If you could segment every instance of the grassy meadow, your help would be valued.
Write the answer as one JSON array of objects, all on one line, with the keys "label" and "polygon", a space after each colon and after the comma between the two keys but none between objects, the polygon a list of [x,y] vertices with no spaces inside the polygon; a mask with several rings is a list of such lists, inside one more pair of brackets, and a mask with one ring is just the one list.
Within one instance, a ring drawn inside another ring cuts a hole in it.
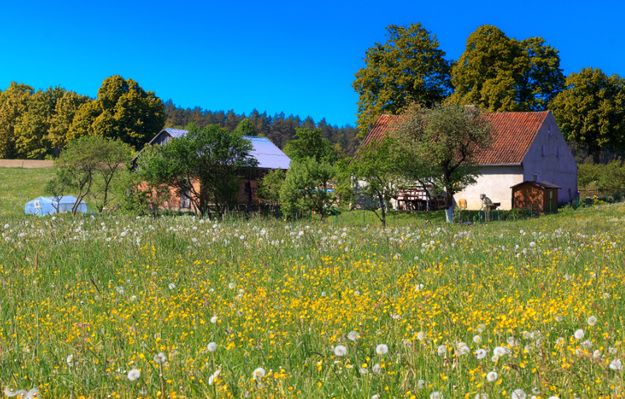
[{"label": "grassy meadow", "polygon": [[54,169],[0,169],[0,383],[6,395],[37,393],[41,397],[298,397],[515,398],[614,398],[623,396],[622,354],[625,349],[622,288],[625,278],[623,242],[625,207],[618,205],[576,210],[536,219],[469,226],[443,224],[441,214],[395,214],[385,232],[371,212],[350,212],[325,220],[287,224],[270,219],[234,219],[219,223],[187,217],[137,218],[118,216],[31,218],[22,216],[24,201],[42,195]]},{"label": "grassy meadow", "polygon": [[136,218],[116,216],[29,218],[6,212],[0,218],[0,383],[8,397],[19,390],[45,398],[73,397],[304,398],[620,398],[625,392],[622,364],[625,359],[624,238],[625,206],[613,205],[575,210],[529,220],[478,225],[446,225],[437,219],[395,218],[385,232],[366,215],[356,213],[323,222],[286,223],[264,219],[232,220],[220,223],[188,217]]},{"label": "grassy meadow", "polygon": [[0,217],[22,215],[24,210],[25,203],[29,200],[45,194],[45,187],[48,181],[53,178],[55,171],[53,168],[40,168],[36,169],[14,168],[0,168]]}]

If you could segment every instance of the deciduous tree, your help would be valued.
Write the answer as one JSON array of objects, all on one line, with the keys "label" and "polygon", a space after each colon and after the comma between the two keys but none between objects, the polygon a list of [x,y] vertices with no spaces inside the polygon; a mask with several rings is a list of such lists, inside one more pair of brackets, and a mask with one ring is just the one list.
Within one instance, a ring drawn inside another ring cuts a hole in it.
[{"label": "deciduous tree", "polygon": [[70,131],[71,138],[87,135],[94,135],[122,140],[137,149],[141,148],[151,137],[163,127],[166,117],[163,102],[152,92],[147,92],[131,79],[126,80],[117,74],[104,80],[100,88],[96,99],[81,106],[76,113]]},{"label": "deciduous tree", "polygon": [[284,149],[285,153],[292,159],[298,160],[302,160],[307,158],[311,158],[318,162],[324,161],[333,162],[336,160],[336,153],[330,141],[323,136],[321,129],[315,128],[298,128],[296,131],[296,137],[287,143]]},{"label": "deciduous tree", "polygon": [[445,191],[448,222],[452,221],[454,204],[453,195],[474,181],[479,172],[476,163],[475,155],[479,149],[488,145],[490,141],[490,126],[481,116],[477,108],[451,105],[426,109],[416,106],[409,109],[403,116],[402,121],[397,130],[399,136],[402,143],[403,152],[427,167],[422,174],[431,176],[430,181]]},{"label": "deciduous tree", "polygon": [[451,69],[451,74],[454,93],[449,97],[448,103],[475,105],[491,111],[536,111],[545,109],[550,101],[563,87],[564,79],[557,50],[545,43],[544,38],[534,37],[520,41],[507,37],[497,26],[485,25],[480,27],[468,37],[465,51]]},{"label": "deciduous tree", "polygon": [[568,140],[579,144],[585,148],[590,156],[596,161],[600,161],[601,152],[605,150],[615,150],[621,153],[625,152],[625,79],[617,75],[609,76],[599,69],[586,68],[577,73],[572,73],[566,78],[566,89],[556,96],[550,105],[560,128]]},{"label": "deciduous tree", "polygon": [[396,196],[399,188],[405,180],[405,173],[403,151],[399,141],[393,135],[371,142],[360,148],[349,166],[350,175],[358,182],[357,194],[372,198],[377,201],[377,207],[371,209],[381,221],[382,225],[386,227],[387,208],[390,200]]},{"label": "deciduous tree", "polygon": [[412,24],[406,27],[394,25],[387,26],[387,42],[377,43],[366,51],[365,66],[357,72],[353,86],[359,96],[357,124],[361,134],[365,134],[378,116],[384,113],[396,114],[413,102],[429,107],[440,102],[450,94],[450,64],[445,58],[445,52],[440,49],[438,39],[420,24]]},{"label": "deciduous tree", "polygon": [[58,157],[61,151],[65,146],[69,140],[69,134],[71,125],[75,115],[80,106],[89,101],[89,98],[71,91],[64,91],[61,97],[57,99],[54,112],[50,120],[46,140],[50,148],[50,156]]},{"label": "deciduous tree", "polygon": [[44,91],[38,91],[31,95],[27,102],[26,110],[19,117],[14,129],[15,145],[17,156],[21,158],[38,159],[42,159],[51,153],[50,145],[48,138],[52,120],[56,111],[56,103],[63,95],[65,90],[57,87],[55,88],[50,88]]},{"label": "deciduous tree", "polygon": [[245,118],[240,121],[234,131],[234,133],[239,135],[242,136],[256,136],[257,134],[256,128],[251,120],[247,118]]},{"label": "deciduous tree", "polygon": [[334,193],[329,190],[329,183],[335,174],[335,170],[333,165],[326,161],[317,161],[311,157],[293,160],[288,171],[284,182],[281,187],[280,196],[281,209],[284,215],[289,218],[296,218],[308,215],[312,213],[318,214],[322,219],[330,212],[330,207],[334,200]]},{"label": "deciduous tree", "polygon": [[[145,166],[154,168],[154,171],[146,171],[154,176],[153,181],[158,181],[176,188],[180,195],[187,195],[201,215],[220,218],[228,208],[235,203],[240,181],[238,177],[242,169],[255,166],[258,162],[249,155],[252,147],[250,142],[244,138],[217,126],[211,125],[204,127],[193,127],[186,136],[172,140],[167,144],[155,150],[154,158]],[[200,185],[193,184],[196,180]]]},{"label": "deciduous tree", "polygon": [[108,203],[110,190],[113,179],[129,160],[130,152],[129,146],[119,141],[97,136],[84,136],[70,142],[61,154],[56,163],[57,173],[53,181],[48,184],[48,191],[57,197],[66,191],[75,194],[76,201],[72,208],[72,214],[76,213],[80,204],[90,196],[100,199],[96,207],[101,213]]},{"label": "deciduous tree", "polygon": [[30,97],[34,92],[33,88],[27,85],[11,82],[10,86],[4,91],[0,93],[0,158],[14,158],[17,154],[15,143],[15,127],[18,122],[20,117],[26,112],[28,105],[28,101]]}]

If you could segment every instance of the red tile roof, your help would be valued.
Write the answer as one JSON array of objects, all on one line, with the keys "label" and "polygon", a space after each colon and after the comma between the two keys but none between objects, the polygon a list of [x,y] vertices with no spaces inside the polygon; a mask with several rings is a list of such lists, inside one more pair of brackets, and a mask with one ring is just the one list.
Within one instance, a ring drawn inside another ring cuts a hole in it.
[{"label": "red tile roof", "polygon": [[[512,165],[521,164],[525,156],[550,111],[542,112],[513,112],[491,113],[483,115],[491,123],[491,143],[488,147],[478,150],[475,155],[478,165]],[[399,125],[401,116],[395,115],[381,115],[361,145],[380,139]]]}]

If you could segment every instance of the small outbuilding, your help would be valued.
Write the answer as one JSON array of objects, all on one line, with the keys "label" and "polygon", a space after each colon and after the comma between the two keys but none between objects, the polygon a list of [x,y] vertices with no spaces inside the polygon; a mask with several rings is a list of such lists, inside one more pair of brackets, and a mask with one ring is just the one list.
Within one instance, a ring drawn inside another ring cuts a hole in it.
[{"label": "small outbuilding", "polygon": [[525,181],[512,186],[512,208],[530,210],[539,213],[550,213],[557,212],[558,206],[558,191],[560,187],[552,183],[537,181]]},{"label": "small outbuilding", "polygon": [[[62,197],[38,197],[27,202],[24,209],[25,214],[42,216],[60,213],[67,213],[71,212],[73,207],[77,200],[77,198],[73,196],[64,196]],[[82,213],[87,213],[87,204],[83,201],[78,205],[77,212]]]}]

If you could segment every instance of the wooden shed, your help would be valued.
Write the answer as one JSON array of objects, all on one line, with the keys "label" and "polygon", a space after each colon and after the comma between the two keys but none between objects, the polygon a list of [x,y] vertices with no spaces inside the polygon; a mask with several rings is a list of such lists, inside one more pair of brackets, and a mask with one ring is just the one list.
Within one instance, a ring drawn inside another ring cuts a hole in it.
[{"label": "wooden shed", "polygon": [[527,209],[539,213],[548,213],[557,212],[558,206],[558,194],[559,186],[547,182],[533,181],[525,181],[512,186],[512,208],[523,209]]}]

